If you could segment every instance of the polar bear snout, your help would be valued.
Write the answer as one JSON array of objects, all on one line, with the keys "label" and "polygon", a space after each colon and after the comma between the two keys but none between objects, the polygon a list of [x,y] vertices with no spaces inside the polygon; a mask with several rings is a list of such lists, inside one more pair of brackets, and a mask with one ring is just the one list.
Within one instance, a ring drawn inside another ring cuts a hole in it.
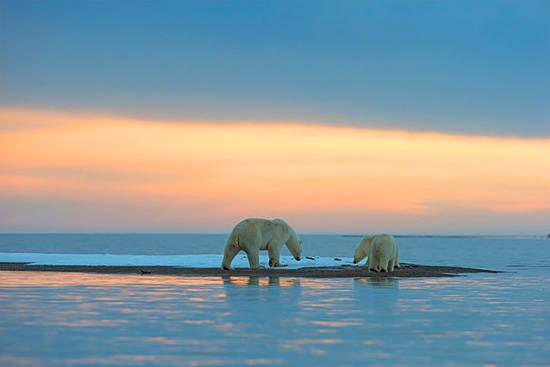
[{"label": "polar bear snout", "polygon": [[294,258],[296,259],[294,260],[301,261],[301,257],[299,256],[295,256]]}]

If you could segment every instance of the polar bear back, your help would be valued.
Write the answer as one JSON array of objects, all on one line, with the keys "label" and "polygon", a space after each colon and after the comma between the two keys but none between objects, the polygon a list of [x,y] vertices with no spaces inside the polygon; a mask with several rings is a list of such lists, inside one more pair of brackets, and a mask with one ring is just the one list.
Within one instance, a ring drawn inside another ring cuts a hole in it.
[{"label": "polar bear back", "polygon": [[367,253],[369,257],[371,256],[375,258],[388,257],[386,258],[390,259],[396,256],[397,246],[395,239],[391,235],[383,234],[381,235],[373,236],[368,245],[368,249]]},{"label": "polar bear back", "polygon": [[238,237],[238,242],[244,245],[245,244],[249,245],[254,244],[259,245],[260,249],[263,250],[267,249],[267,246],[271,241],[283,244],[287,242],[289,238],[291,229],[282,219],[269,220],[261,218],[248,218],[237,224],[233,231]]}]

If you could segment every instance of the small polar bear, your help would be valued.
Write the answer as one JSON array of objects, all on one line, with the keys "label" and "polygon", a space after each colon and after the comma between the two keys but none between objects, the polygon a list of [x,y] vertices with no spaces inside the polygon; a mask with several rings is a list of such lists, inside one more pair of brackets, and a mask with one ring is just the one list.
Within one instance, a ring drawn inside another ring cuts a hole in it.
[{"label": "small polar bear", "polygon": [[247,254],[249,264],[251,269],[265,268],[259,264],[259,254],[260,250],[267,250],[269,255],[269,267],[276,267],[287,266],[280,263],[280,248],[285,244],[296,260],[300,260],[302,251],[302,242],[297,235],[293,228],[281,219],[275,219],[271,220],[256,218],[248,218],[237,224],[232,231],[227,241],[222,262],[222,269],[231,270],[231,263],[235,256],[242,250]]},{"label": "small polar bear", "polygon": [[366,264],[369,270],[373,270],[377,272],[384,271],[393,271],[395,266],[399,269],[400,265],[398,261],[399,251],[397,244],[393,236],[386,234],[380,235],[366,236],[362,239],[355,251],[354,258],[354,264],[358,263],[366,257],[368,257]]}]

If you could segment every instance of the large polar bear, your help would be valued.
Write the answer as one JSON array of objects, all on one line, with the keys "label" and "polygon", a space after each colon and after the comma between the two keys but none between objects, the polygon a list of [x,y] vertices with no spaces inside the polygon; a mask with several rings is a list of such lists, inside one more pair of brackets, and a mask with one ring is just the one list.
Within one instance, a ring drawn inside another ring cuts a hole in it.
[{"label": "large polar bear", "polygon": [[366,257],[368,257],[366,264],[369,270],[373,270],[377,272],[384,271],[393,271],[395,267],[399,268],[400,266],[398,259],[399,251],[397,244],[393,236],[386,234],[370,236],[364,236],[354,253],[354,263],[357,264]]},{"label": "large polar bear", "polygon": [[263,268],[259,263],[259,250],[267,250],[269,254],[269,263],[270,267],[286,266],[280,263],[280,248],[285,244],[296,260],[300,260],[302,250],[301,246],[302,242],[298,237],[295,231],[283,219],[275,219],[271,220],[256,218],[248,218],[237,224],[228,238],[224,253],[222,264],[223,269],[230,270],[232,261],[239,251],[245,251],[248,257],[250,268],[254,269]]}]

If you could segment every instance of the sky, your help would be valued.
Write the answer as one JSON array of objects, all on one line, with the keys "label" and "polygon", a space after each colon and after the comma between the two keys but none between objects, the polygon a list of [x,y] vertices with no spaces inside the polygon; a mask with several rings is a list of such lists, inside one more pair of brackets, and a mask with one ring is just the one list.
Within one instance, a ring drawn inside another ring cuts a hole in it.
[{"label": "sky", "polygon": [[208,1],[0,1],[0,231],[116,231],[225,232],[244,217],[284,217],[301,232],[363,233],[541,234],[550,232],[550,3],[546,1]]}]

